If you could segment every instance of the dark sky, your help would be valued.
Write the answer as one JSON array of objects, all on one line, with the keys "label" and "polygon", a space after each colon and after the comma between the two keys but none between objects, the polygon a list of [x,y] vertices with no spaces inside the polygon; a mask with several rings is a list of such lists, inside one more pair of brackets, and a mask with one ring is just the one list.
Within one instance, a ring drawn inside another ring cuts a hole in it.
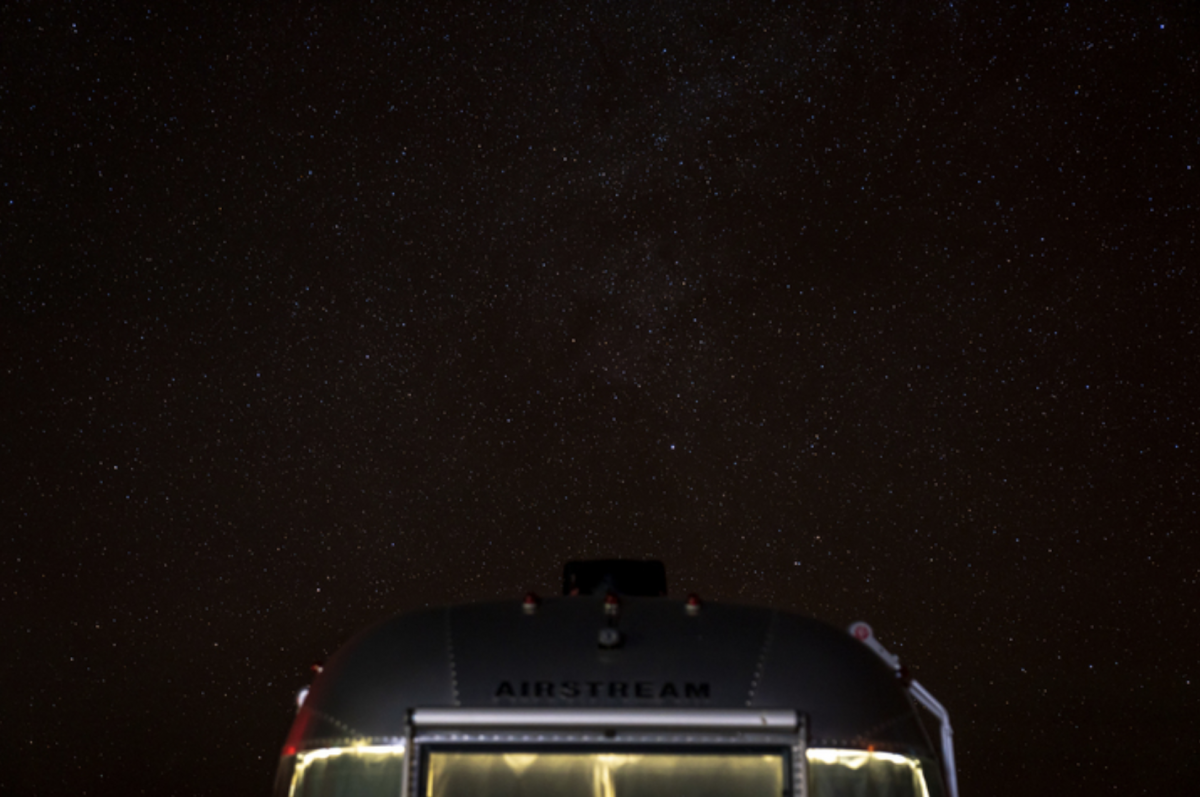
[{"label": "dark sky", "polygon": [[265,794],[308,667],[376,618],[430,604],[555,592],[563,560],[605,555],[665,559],[674,593],[776,605],[843,625],[865,618],[952,712],[964,796],[1185,793],[1200,779],[1197,591],[1200,43],[1196,5],[1167,3],[858,2],[809,3],[431,4],[217,9],[215,4],[6,3],[0,14],[0,451],[2,455],[0,790],[7,794]]}]

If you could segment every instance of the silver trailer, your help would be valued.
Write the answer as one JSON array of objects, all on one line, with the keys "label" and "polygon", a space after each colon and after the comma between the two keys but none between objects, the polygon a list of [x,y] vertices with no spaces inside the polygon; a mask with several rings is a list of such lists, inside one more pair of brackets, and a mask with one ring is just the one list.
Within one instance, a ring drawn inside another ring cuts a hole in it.
[{"label": "silver trailer", "polygon": [[[957,797],[950,726],[944,710],[874,638],[866,624],[854,624],[849,634],[812,619],[766,608],[667,598],[661,564],[611,561],[567,564],[563,597],[452,606],[395,616],[364,631],[332,657],[306,691],[280,758],[275,797],[378,795],[409,797],[783,797],[846,795],[866,797]],[[922,726],[918,703],[927,708],[942,726],[937,748]]]}]

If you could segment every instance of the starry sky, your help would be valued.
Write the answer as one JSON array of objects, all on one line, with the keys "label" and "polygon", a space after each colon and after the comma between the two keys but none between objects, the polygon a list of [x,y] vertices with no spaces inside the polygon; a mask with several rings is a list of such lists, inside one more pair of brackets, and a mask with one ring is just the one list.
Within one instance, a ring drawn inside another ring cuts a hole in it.
[{"label": "starry sky", "polygon": [[843,625],[864,618],[952,713],[964,796],[1179,793],[1199,778],[1197,633],[1198,205],[1200,194],[1200,17],[1189,3],[829,2],[799,4],[676,2],[288,5],[7,3],[0,12],[0,408],[3,661],[0,665],[0,792],[30,794],[268,794],[277,756],[308,670],[370,621],[428,605],[556,592],[565,559],[614,556],[663,558],[674,594],[774,605]]}]

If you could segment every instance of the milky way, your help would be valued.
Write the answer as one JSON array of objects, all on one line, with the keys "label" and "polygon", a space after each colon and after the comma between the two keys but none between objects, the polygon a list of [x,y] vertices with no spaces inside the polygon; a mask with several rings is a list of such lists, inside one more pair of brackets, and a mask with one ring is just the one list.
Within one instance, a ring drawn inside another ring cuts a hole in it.
[{"label": "milky way", "polygon": [[1179,4],[1010,4],[837,2],[780,9],[681,3],[495,8],[283,10],[8,5],[0,14],[4,413],[5,660],[0,749],[18,751],[0,775],[11,793],[265,793],[307,667],[372,620],[423,605],[554,592],[563,560],[602,556],[664,558],[673,592],[776,605],[843,625],[865,618],[952,712],[964,794],[1181,791],[1200,776],[1187,740],[1198,704],[1189,634],[1196,628],[1196,376],[1197,16]]}]

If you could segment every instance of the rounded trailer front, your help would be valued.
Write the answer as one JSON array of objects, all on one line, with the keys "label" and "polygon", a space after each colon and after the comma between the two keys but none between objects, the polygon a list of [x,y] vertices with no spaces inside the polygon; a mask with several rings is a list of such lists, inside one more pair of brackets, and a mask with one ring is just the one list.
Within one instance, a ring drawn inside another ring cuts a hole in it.
[{"label": "rounded trailer front", "polygon": [[[451,606],[392,617],[359,635],[328,661],[302,702],[281,756],[275,797],[660,797],[674,793],[691,797],[826,797],[955,797],[951,735],[944,709],[876,642],[868,627],[854,626],[851,635],[814,620],[772,609],[619,594],[610,588],[592,595],[572,584],[580,597]],[[935,749],[917,714],[920,702],[942,722],[941,749]]]}]

